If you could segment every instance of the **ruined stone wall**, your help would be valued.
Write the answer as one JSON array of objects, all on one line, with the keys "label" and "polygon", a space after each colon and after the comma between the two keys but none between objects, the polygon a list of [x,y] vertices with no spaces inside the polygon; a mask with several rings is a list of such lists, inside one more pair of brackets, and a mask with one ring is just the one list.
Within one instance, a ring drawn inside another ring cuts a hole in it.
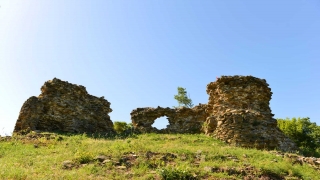
[{"label": "ruined stone wall", "polygon": [[[203,104],[199,104],[199,105],[192,108],[183,107],[172,109],[168,107],[166,108],[161,107],[153,108],[149,107],[143,108],[137,108],[131,112],[131,118],[134,128],[145,132],[156,132],[161,133],[159,132],[172,133],[200,133],[202,126],[206,119],[207,115],[205,111],[207,105]],[[161,117],[166,115],[169,123],[166,129],[159,130],[153,127],[152,126],[156,119]]]},{"label": "ruined stone wall", "polygon": [[272,92],[265,80],[253,77],[254,76],[224,76],[218,78],[216,82],[212,82],[207,85],[207,92],[209,95],[209,100],[206,112],[209,114],[206,123],[205,130],[206,134],[212,135],[222,140],[235,145],[243,147],[252,147],[260,149],[271,149],[278,148],[285,151],[297,149],[296,148],[295,144],[278,129],[276,119],[274,119],[269,106],[269,102],[271,99]]},{"label": "ruined stone wall", "polygon": [[29,128],[30,130],[51,131],[76,132],[85,132],[89,133],[98,132],[109,132],[113,131],[113,124],[108,114],[113,111],[110,107],[110,103],[102,97],[100,98],[88,94],[84,86],[73,84],[54,78],[54,79],[46,82],[41,88],[41,93],[38,97],[32,96],[23,104],[13,132],[18,132]]}]

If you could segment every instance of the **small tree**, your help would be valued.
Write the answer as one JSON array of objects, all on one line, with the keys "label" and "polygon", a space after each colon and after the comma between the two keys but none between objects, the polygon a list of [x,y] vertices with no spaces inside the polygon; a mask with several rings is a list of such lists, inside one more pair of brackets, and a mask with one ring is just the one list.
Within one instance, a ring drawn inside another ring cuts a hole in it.
[{"label": "small tree", "polygon": [[178,102],[179,106],[178,107],[182,106],[181,105],[185,107],[192,108],[193,106],[192,100],[187,96],[187,92],[185,88],[180,87],[176,88],[178,89],[178,94],[176,95],[174,95],[174,97]]}]

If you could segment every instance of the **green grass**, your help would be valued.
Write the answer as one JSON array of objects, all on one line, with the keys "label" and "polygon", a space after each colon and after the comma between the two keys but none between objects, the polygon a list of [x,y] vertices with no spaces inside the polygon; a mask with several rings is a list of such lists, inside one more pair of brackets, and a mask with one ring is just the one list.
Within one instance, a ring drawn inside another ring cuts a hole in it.
[{"label": "green grass", "polygon": [[[119,136],[104,138],[100,136],[76,135],[65,135],[49,133],[43,133],[42,135],[32,134],[25,136],[16,136],[7,140],[3,138],[0,142],[0,179],[120,179],[243,179],[251,177],[272,177],[275,179],[287,178],[296,179],[320,179],[320,172],[307,165],[293,164],[289,159],[280,157],[267,151],[239,148],[230,146],[220,141],[202,134],[193,135],[179,134],[144,134],[127,136],[126,138]],[[96,157],[100,155],[105,157],[105,161],[101,162]],[[70,166],[64,166],[63,163],[69,159]]]}]

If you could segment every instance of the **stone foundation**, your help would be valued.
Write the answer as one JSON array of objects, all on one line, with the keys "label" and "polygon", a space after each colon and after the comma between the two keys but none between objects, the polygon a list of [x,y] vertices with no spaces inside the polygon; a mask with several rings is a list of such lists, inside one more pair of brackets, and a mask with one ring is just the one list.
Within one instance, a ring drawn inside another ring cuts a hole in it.
[{"label": "stone foundation", "polygon": [[207,92],[209,95],[209,100],[206,112],[208,113],[208,117],[206,120],[206,124],[204,129],[206,134],[212,135],[217,138],[237,146],[246,147],[251,147],[261,149],[273,149],[278,148],[281,150],[288,151],[295,150],[296,148],[295,144],[278,129],[276,119],[274,119],[269,106],[269,102],[271,99],[272,92],[265,80],[249,76],[223,76],[215,81],[207,85]]},{"label": "stone foundation", "polygon": [[[168,107],[166,108],[161,107],[153,108],[149,107],[143,108],[138,108],[134,110],[130,113],[132,122],[135,129],[139,130],[143,132],[170,133],[201,133],[201,128],[206,119],[207,115],[205,111],[207,105],[203,104],[199,104],[199,105],[192,108],[183,107],[172,109]],[[156,119],[163,116],[167,116],[169,124],[166,129],[159,130],[153,127],[152,126]]]},{"label": "stone foundation", "polygon": [[54,78],[54,79],[46,82],[41,88],[41,93],[38,97],[32,96],[23,104],[17,121],[14,129],[14,133],[26,130],[54,131],[83,133],[84,132],[88,133],[101,132],[105,133],[109,132],[113,132],[113,124],[108,114],[113,111],[110,107],[110,103],[102,97],[99,98],[88,94],[84,86],[73,84]]}]

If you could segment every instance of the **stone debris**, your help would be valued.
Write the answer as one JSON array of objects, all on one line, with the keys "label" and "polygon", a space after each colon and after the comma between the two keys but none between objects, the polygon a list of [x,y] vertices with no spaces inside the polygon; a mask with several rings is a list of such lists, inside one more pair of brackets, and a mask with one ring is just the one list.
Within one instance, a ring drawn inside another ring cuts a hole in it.
[{"label": "stone debris", "polygon": [[277,148],[284,151],[293,151],[297,149],[295,143],[283,134],[281,130],[277,126],[277,121],[273,118],[274,114],[272,114],[269,106],[269,102],[272,94],[271,90],[268,86],[266,80],[257,78],[252,76],[222,76],[215,81],[208,84],[207,87],[207,92],[209,96],[209,100],[206,111],[208,114],[204,128],[205,133],[231,144],[242,147],[248,147],[260,149],[273,149]]},{"label": "stone debris", "polygon": [[307,164],[317,170],[320,170],[320,158],[312,157],[307,157],[295,154],[287,153],[276,151],[268,151],[272,154],[274,154],[279,157],[290,159],[290,160],[294,166],[294,164],[304,165],[302,164]]},{"label": "stone debris", "polygon": [[125,166],[118,166],[115,168],[123,170],[127,169],[127,167]]},{"label": "stone debris", "polygon": [[46,82],[41,88],[41,93],[38,97],[32,96],[23,104],[17,121],[14,129],[14,133],[25,131],[48,131],[50,132],[55,131],[77,133],[113,132],[113,124],[108,114],[113,111],[110,107],[110,103],[102,97],[100,98],[88,94],[84,86],[73,84],[55,78]]},{"label": "stone debris", "polygon": [[67,161],[63,161],[62,165],[64,169],[71,169],[76,165],[70,160],[65,160]]},{"label": "stone debris", "polygon": [[100,155],[95,158],[95,159],[99,161],[100,162],[105,162],[103,161],[108,160],[111,158],[104,155]]},{"label": "stone debris", "polygon": [[[153,108],[152,107],[140,108],[135,109],[130,113],[132,122],[135,129],[145,132],[166,133],[201,133],[201,128],[206,119],[207,115],[205,111],[206,107],[206,104],[200,104],[192,108],[181,107],[172,109],[168,107],[166,108],[161,107]],[[159,130],[153,127],[152,126],[156,119],[161,117],[166,115],[169,123],[166,129]]]},{"label": "stone debris", "polygon": [[225,173],[229,175],[242,176],[244,176],[242,178],[246,180],[279,180],[277,179],[282,180],[287,179],[283,176],[281,176],[271,172],[267,172],[259,173],[259,170],[256,168],[252,166],[240,167],[234,168],[236,167],[215,167],[205,166],[203,169],[204,171],[214,173]]}]

